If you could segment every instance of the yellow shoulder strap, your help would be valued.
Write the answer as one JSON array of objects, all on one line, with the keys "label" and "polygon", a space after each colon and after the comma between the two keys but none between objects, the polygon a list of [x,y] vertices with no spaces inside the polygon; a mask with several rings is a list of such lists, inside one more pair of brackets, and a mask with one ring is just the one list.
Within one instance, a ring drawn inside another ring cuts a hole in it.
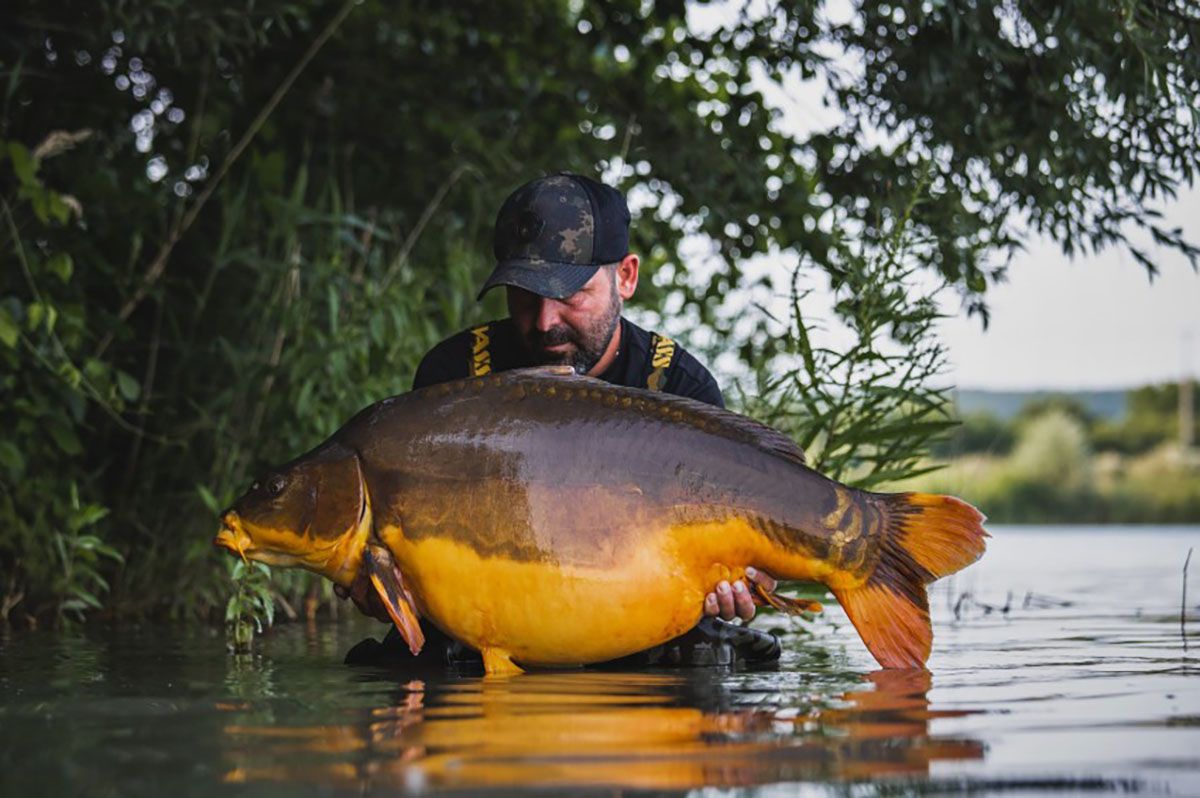
[{"label": "yellow shoulder strap", "polygon": [[470,374],[475,377],[487,375],[492,371],[490,352],[490,324],[485,324],[471,329],[472,337],[472,348],[470,353],[468,366]]},{"label": "yellow shoulder strap", "polygon": [[652,391],[661,391],[665,384],[666,373],[672,364],[676,348],[675,342],[671,339],[657,333],[652,333],[650,347],[651,370],[646,380],[646,388]]}]

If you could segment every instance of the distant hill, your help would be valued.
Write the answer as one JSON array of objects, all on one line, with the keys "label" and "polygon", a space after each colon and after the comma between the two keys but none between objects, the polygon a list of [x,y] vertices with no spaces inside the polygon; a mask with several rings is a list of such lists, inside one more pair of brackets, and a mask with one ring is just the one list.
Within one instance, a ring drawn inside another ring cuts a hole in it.
[{"label": "distant hill", "polygon": [[1097,418],[1116,420],[1124,415],[1126,408],[1126,390],[1059,391],[1049,390],[1023,391],[1002,391],[971,389],[959,389],[956,393],[956,404],[960,415],[986,411],[1003,420],[1008,420],[1015,416],[1026,403],[1036,399],[1052,396],[1065,396],[1079,401]]}]

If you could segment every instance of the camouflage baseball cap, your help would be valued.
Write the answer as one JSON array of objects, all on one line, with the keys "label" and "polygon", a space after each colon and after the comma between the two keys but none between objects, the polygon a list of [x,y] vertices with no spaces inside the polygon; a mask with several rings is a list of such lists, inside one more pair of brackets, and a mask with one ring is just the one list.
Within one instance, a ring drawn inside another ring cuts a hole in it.
[{"label": "camouflage baseball cap", "polygon": [[593,276],[600,265],[620,261],[628,252],[630,214],[623,195],[616,189],[582,176],[569,173],[561,173],[530,181],[512,193],[500,209],[494,230],[494,252],[497,263],[479,294],[479,298],[496,285],[516,286],[548,298],[562,299],[575,293]]}]

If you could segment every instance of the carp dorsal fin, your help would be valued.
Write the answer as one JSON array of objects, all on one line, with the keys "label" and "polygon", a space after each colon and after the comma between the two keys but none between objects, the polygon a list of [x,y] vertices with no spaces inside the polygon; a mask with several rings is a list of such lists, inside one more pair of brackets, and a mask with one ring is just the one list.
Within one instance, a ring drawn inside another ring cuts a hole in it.
[{"label": "carp dorsal fin", "polygon": [[722,422],[735,432],[743,436],[745,440],[763,450],[777,455],[798,465],[807,465],[805,453],[790,436],[751,418],[717,408],[711,408],[720,412]]},{"label": "carp dorsal fin", "polygon": [[761,450],[778,456],[797,465],[807,466],[805,452],[790,436],[754,419],[729,410],[686,397],[654,392],[639,391],[639,394],[649,397],[651,401],[660,402],[683,411],[683,419],[706,429],[716,428],[725,437],[755,446]]},{"label": "carp dorsal fin", "polygon": [[517,377],[524,376],[563,377],[580,377],[598,382],[602,381],[582,375],[578,375],[572,366],[560,364],[548,365],[512,369],[505,372],[505,376]]},{"label": "carp dorsal fin", "polygon": [[404,585],[403,576],[387,548],[377,543],[370,543],[363,555],[363,563],[370,581],[383,605],[414,656],[418,655],[425,642],[411,594]]}]

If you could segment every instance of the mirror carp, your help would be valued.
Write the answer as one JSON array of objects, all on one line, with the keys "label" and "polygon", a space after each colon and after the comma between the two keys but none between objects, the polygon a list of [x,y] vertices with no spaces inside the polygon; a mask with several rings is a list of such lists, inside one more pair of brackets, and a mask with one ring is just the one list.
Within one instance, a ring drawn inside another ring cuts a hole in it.
[{"label": "mirror carp", "polygon": [[[576,375],[568,366],[518,370],[441,384],[378,402],[359,413],[321,445],[256,482],[225,512],[215,543],[241,556],[274,565],[302,567],[335,581],[345,592],[368,582],[414,653],[423,645],[420,616],[482,652],[487,673],[517,672],[523,666],[565,666],[610,660],[663,643],[691,629],[701,619],[703,598],[719,580],[740,580],[751,565],[780,579],[818,581],[829,588],[883,668],[923,667],[933,644],[926,585],[977,560],[985,550],[984,516],[954,497],[916,493],[878,494],[849,488],[806,467],[803,453],[789,437],[744,416],[682,397],[618,386]],[[806,603],[762,593],[756,599],[793,612]]]}]

